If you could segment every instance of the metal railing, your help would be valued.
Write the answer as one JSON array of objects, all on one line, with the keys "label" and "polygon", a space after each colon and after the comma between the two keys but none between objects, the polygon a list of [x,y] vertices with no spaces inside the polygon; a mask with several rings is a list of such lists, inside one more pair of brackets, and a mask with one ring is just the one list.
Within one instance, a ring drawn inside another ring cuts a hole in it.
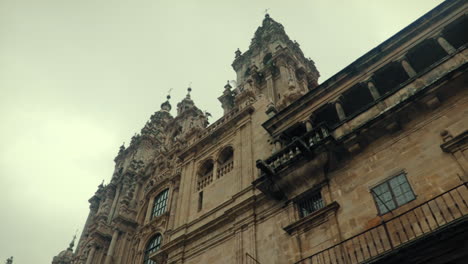
[{"label": "metal railing", "polygon": [[296,262],[296,264],[350,264],[367,262],[385,253],[390,252],[426,235],[436,231],[452,223],[465,219],[468,214],[468,193],[467,182],[445,192],[415,207],[388,220],[383,222],[377,226],[358,234],[335,245]]}]

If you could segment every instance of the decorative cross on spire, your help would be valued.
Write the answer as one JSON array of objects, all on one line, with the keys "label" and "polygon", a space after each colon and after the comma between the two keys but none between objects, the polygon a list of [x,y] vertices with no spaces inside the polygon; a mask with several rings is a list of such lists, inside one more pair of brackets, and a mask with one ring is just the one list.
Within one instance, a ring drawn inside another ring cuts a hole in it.
[{"label": "decorative cross on spire", "polygon": [[75,235],[74,235],[72,240],[70,244],[69,243],[69,248],[68,249],[72,250],[73,249],[76,238],[76,233],[79,231],[77,230],[76,229]]},{"label": "decorative cross on spire", "polygon": [[168,94],[166,98],[167,98],[168,101],[171,97],[170,94],[173,89],[174,88],[170,88],[168,91]]},{"label": "decorative cross on spire", "polygon": [[191,86],[192,82],[191,83],[190,81],[189,86],[187,89],[188,92],[186,97],[189,98],[190,98],[190,94],[192,90]]}]

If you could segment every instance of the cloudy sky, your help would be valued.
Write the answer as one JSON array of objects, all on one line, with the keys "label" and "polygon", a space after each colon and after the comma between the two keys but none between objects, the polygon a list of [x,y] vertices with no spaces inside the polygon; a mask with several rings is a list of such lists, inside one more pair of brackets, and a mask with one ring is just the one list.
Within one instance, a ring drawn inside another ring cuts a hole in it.
[{"label": "cloudy sky", "polygon": [[196,1],[126,0],[0,0],[0,152],[0,264],[9,256],[14,256],[15,263],[50,263],[53,256],[66,248],[76,230],[80,233],[88,212],[88,200],[102,180],[109,182],[113,168],[113,160],[120,145],[141,129],[152,113],[158,109],[171,87],[173,107],[185,95],[188,84],[192,82],[192,97],[199,107],[212,113],[212,122],[221,116],[221,108],[217,100],[227,80],[236,79],[231,66],[236,48],[246,51],[255,30],[261,23],[266,7],[273,19],[283,24],[290,37],[298,41],[306,56],[312,58],[321,74],[320,83],[440,3],[440,0],[303,0],[299,1],[243,0],[230,1],[212,0]]}]

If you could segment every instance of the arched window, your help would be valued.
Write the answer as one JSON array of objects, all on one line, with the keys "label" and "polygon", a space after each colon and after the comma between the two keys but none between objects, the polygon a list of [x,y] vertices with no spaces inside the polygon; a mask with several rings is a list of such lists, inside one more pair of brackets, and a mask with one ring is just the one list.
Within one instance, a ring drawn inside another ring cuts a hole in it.
[{"label": "arched window", "polygon": [[161,246],[162,241],[162,237],[159,233],[152,237],[148,243],[147,247],[146,247],[144,256],[144,260],[143,264],[156,264],[156,262],[155,262],[149,258],[151,254],[152,254],[158,251]]},{"label": "arched window", "polygon": [[205,161],[201,167],[200,168],[198,173],[197,190],[201,190],[202,189],[213,181],[213,172],[214,164],[212,159]]},{"label": "arched window", "polygon": [[230,172],[233,168],[233,151],[232,147],[225,147],[221,152],[218,159],[217,176],[217,178],[219,178]]},{"label": "arched window", "polygon": [[168,193],[168,191],[170,190],[166,189],[165,190],[158,194],[154,200],[154,202],[151,217],[152,218],[162,215],[166,210],[167,205]]}]

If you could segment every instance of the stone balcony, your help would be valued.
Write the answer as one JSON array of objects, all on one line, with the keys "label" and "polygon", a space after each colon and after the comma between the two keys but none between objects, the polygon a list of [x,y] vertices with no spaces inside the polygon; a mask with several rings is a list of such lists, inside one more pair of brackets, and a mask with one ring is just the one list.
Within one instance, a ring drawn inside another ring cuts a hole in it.
[{"label": "stone balcony", "polygon": [[[252,183],[257,187],[257,188],[267,195],[276,199],[290,198],[303,191],[304,186],[308,186],[320,178],[323,170],[321,170],[328,160],[329,156],[329,152],[335,144],[335,140],[326,126],[322,124],[298,137],[294,137],[291,143],[287,145],[266,159],[264,160],[257,160],[256,165],[260,170],[260,177]],[[311,175],[317,174],[317,177],[303,177],[304,173]]]}]

